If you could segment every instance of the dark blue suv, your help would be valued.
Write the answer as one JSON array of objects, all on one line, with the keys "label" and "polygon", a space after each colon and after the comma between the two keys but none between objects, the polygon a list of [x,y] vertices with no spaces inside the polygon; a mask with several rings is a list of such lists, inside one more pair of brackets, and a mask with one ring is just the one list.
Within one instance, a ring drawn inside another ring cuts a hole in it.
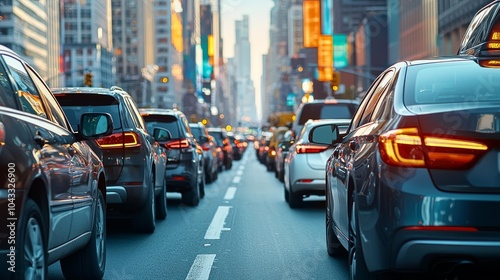
[{"label": "dark blue suv", "polygon": [[132,218],[134,229],[139,232],[152,233],[156,227],[155,218],[165,219],[167,214],[165,178],[166,150],[160,147],[153,137],[148,131],[134,101],[129,94],[119,87],[103,88],[84,87],[80,88],[65,88],[53,89],[54,94],[65,112],[74,130],[78,130],[78,120],[81,114],[91,112],[107,112],[113,117],[114,130],[112,135],[89,143],[101,157],[106,170],[107,180],[106,199],[110,213]]},{"label": "dark blue suv", "polygon": [[141,114],[145,121],[148,130],[152,131],[159,128],[165,129],[170,132],[170,139],[164,141],[158,139],[159,143],[168,149],[166,172],[167,192],[178,192],[182,194],[182,202],[191,206],[197,206],[199,203],[199,199],[204,197],[205,177],[204,171],[202,147],[199,145],[191,131],[187,118],[181,111],[169,109],[140,109]]}]

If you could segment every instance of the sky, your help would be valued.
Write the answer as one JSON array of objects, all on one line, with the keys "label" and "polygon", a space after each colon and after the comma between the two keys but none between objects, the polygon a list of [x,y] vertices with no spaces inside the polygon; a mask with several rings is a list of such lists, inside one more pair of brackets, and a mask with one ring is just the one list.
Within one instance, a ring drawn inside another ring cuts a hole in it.
[{"label": "sky", "polygon": [[262,55],[267,53],[269,48],[269,37],[270,11],[274,4],[273,0],[221,0],[221,21],[222,37],[224,41],[223,48],[225,58],[234,57],[235,25],[235,20],[242,20],[244,14],[249,16],[249,37],[251,49],[251,77],[254,83],[256,93],[257,115],[261,117],[261,108],[260,104],[261,96]]}]

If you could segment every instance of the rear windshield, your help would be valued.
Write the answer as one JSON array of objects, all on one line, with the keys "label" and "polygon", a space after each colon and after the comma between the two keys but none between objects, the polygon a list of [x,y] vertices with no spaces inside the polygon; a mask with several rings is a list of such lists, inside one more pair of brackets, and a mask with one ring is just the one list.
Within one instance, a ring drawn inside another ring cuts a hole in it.
[{"label": "rear windshield", "polygon": [[356,109],[357,105],[353,104],[345,104],[341,103],[333,104],[311,104],[303,107],[300,116],[299,120],[299,124],[302,125],[309,119],[351,119]]},{"label": "rear windshield", "polygon": [[482,67],[473,61],[454,61],[446,63],[425,65],[419,65],[408,68],[407,79],[405,84],[404,99],[406,105],[434,104],[447,103],[468,103],[500,101],[500,73],[499,69]]},{"label": "rear windshield", "polygon": [[147,130],[150,132],[153,132],[154,128],[158,127],[159,128],[167,129],[171,134],[173,139],[177,139],[181,138],[179,130],[178,120],[175,116],[171,116],[167,115],[157,116],[150,115],[148,116],[143,116],[143,118],[146,123]]},{"label": "rear windshield", "polygon": [[209,131],[209,134],[214,137],[218,145],[218,146],[222,146],[223,145],[223,141],[224,137],[222,132],[213,131]]},{"label": "rear windshield", "polygon": [[200,139],[200,136],[205,135],[202,131],[200,127],[196,127],[190,126],[191,131],[193,135],[196,139]]},{"label": "rear windshield", "polygon": [[118,100],[111,96],[104,95],[86,94],[74,94],[62,95],[56,94],[56,98],[62,107],[74,131],[78,131],[80,116],[84,113],[90,113],[95,112],[108,113],[112,116],[114,130],[117,131],[122,129]]}]

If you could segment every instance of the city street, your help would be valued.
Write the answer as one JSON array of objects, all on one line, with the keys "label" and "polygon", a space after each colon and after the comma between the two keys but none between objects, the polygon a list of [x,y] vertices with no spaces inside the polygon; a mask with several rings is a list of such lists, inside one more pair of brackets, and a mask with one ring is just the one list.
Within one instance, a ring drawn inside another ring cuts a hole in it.
[{"label": "city street", "polygon": [[[332,259],[326,252],[324,226],[324,197],[314,197],[306,199],[302,209],[291,209],[283,198],[283,186],[255,157],[255,152],[249,147],[241,161],[235,161],[231,170],[223,171],[215,182],[206,186],[206,195],[197,207],[190,207],[180,203],[180,194],[169,193],[168,218],[164,221],[158,221],[156,231],[150,235],[133,233],[126,221],[108,220],[107,261],[104,279],[304,279],[348,279],[348,269],[347,258]],[[64,279],[58,263],[49,266],[49,279]]]}]

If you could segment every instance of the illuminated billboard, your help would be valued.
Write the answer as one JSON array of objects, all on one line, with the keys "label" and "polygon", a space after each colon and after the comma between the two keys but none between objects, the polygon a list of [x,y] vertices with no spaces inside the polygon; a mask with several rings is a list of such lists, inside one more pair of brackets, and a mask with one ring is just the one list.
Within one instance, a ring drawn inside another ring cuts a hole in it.
[{"label": "illuminated billboard", "polygon": [[304,47],[308,48],[311,47],[318,47],[318,39],[321,33],[321,21],[320,16],[321,18],[320,4],[319,0],[304,0],[303,5],[303,21]]}]

